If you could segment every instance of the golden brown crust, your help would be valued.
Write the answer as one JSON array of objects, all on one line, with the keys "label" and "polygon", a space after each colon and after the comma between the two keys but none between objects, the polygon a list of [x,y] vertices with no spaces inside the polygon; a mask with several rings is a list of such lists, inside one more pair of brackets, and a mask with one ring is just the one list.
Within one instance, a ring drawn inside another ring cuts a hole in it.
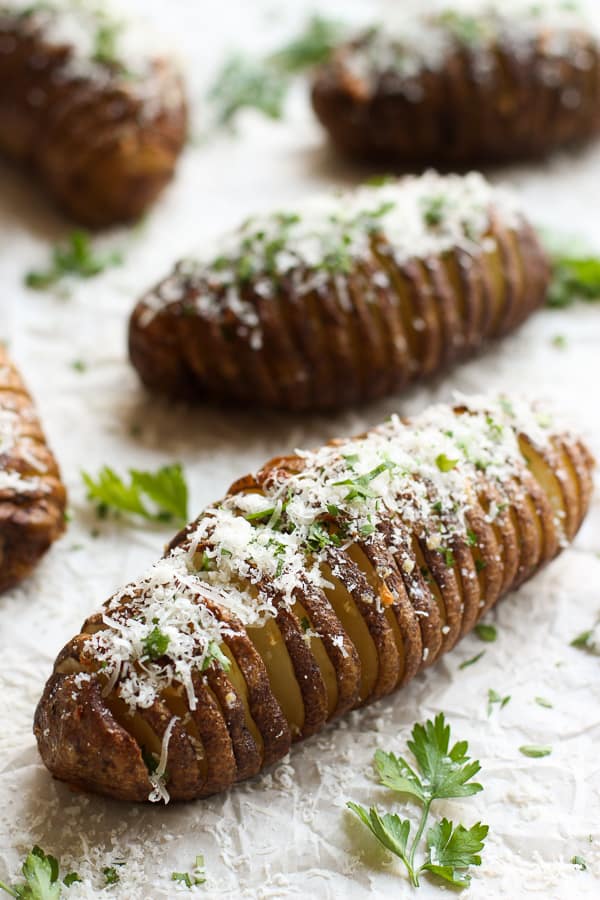
[{"label": "golden brown crust", "polygon": [[[442,256],[404,262],[394,260],[394,248],[380,236],[373,235],[369,259],[355,262],[350,274],[338,273],[323,278],[318,288],[298,296],[290,278],[283,278],[276,297],[263,297],[257,285],[245,285],[241,297],[255,312],[262,331],[261,346],[253,349],[244,324],[232,308],[220,322],[194,305],[200,295],[219,302],[224,290],[209,283],[195,284],[177,270],[138,303],[130,319],[129,346],[131,359],[146,387],[174,398],[196,401],[213,401],[297,411],[331,409],[370,401],[438,372],[481,349],[485,341],[501,337],[517,327],[545,302],[550,276],[548,258],[529,224],[522,218],[513,230],[493,217],[488,236],[495,240],[495,249],[474,254],[458,247]],[[176,284],[177,300],[163,302],[157,311],[151,301],[173,291]]]},{"label": "golden brown crust", "polygon": [[[222,638],[232,665],[227,672],[213,661],[205,673],[193,672],[194,709],[185,700],[175,701],[170,687],[147,708],[128,714],[112,686],[104,699],[99,688],[102,678],[84,648],[93,633],[104,627],[101,614],[90,617],[84,629],[90,633],[78,635],[63,650],[37,710],[34,729],[44,762],[56,777],[76,785],[131,800],[147,799],[151,786],[140,767],[149,749],[156,760],[167,728],[174,717],[168,755],[166,786],[172,800],[207,796],[255,774],[286,754],[292,742],[313,734],[341,712],[373,702],[411,680],[457,643],[506,592],[514,589],[553,559],[563,542],[573,537],[586,512],[590,501],[592,460],[582,443],[568,436],[548,439],[546,450],[519,434],[522,458],[502,482],[477,467],[475,483],[470,482],[466,532],[455,533],[446,547],[438,544],[445,513],[433,497],[424,535],[418,538],[411,529],[410,497],[399,498],[397,515],[385,514],[372,533],[344,545],[327,544],[320,561],[326,587],[297,586],[292,603],[284,603],[268,580],[261,585],[273,602],[277,617],[247,628],[201,593],[200,580],[195,601],[223,619],[229,625]],[[234,482],[229,494],[265,492],[270,484],[303,471],[304,457],[294,456],[274,458],[257,473]],[[176,536],[168,550],[191,547],[193,524]],[[151,729],[139,728],[139,718]],[[118,601],[127,610],[127,598]]]},{"label": "golden brown crust", "polygon": [[[523,53],[504,44],[483,51],[467,48],[452,50],[438,69],[422,69],[416,78],[376,71],[372,81],[352,75],[350,60],[358,47],[369,40],[369,36],[339,48],[333,59],[317,72],[312,88],[312,101],[315,113],[336,147],[347,156],[398,164],[465,166],[542,157],[562,146],[589,139],[600,132],[600,55],[595,38],[582,31],[571,33],[568,55],[550,58],[544,51],[544,41],[551,41],[551,35],[542,35]],[[488,65],[482,67],[482,52]]]},{"label": "golden brown crust", "polygon": [[97,228],[137,219],[153,202],[172,176],[186,137],[187,114],[181,79],[173,64],[165,59],[155,59],[143,84],[136,87],[135,81],[112,71],[107,63],[96,76],[69,67],[74,48],[45,41],[43,30],[27,17],[6,13],[0,10],[0,152],[34,172],[57,203],[70,217],[87,226]]},{"label": "golden brown crust", "polygon": [[39,559],[64,530],[65,522],[66,491],[61,481],[57,464],[45,441],[32,400],[15,368],[0,345],[0,590],[5,590],[27,576]]}]

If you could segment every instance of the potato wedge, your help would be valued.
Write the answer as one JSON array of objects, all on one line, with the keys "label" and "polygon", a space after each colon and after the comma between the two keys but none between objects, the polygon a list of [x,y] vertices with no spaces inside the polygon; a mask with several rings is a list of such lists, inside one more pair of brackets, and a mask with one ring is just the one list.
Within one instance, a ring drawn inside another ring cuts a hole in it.
[{"label": "potato wedge", "polygon": [[[132,800],[204,797],[254,774],[286,754],[292,742],[318,732],[337,715],[392,693],[454,646],[503,595],[539,570],[576,534],[589,506],[593,460],[579,441],[554,425],[548,414],[524,402],[475,398],[458,407],[437,406],[408,423],[397,418],[354,439],[333,441],[319,450],[274,459],[254,475],[237,480],[226,497],[183,530],[148,574],[116,595],[60,653],[36,714],[34,728],[42,758],[53,775],[72,784]],[[145,778],[139,761],[149,766]]]},{"label": "potato wedge", "polygon": [[218,256],[186,260],[137,304],[130,321],[129,342],[131,359],[146,387],[180,399],[223,402],[296,411],[331,409],[372,400],[434,373],[477,351],[485,341],[509,333],[544,303],[550,275],[547,256],[514,199],[476,174],[442,177],[431,172],[420,178],[410,178],[316,199],[302,210],[251,219],[223,241]]},{"label": "potato wedge", "polygon": [[541,157],[560,147],[594,137],[600,130],[600,46],[597,30],[577,5],[550,0],[540,3],[505,4],[495,0],[464,12],[425,3],[419,14],[402,9],[386,21],[340,46],[331,59],[317,71],[312,87],[312,103],[317,116],[336,148],[346,155],[357,158],[423,166],[438,164],[461,166]]},{"label": "potato wedge", "polygon": [[65,525],[66,490],[61,481],[57,464],[45,441],[31,398],[5,350],[0,345],[0,591],[9,588],[26,576],[50,546],[63,532]]},{"label": "potato wedge", "polygon": [[89,227],[99,228],[140,218],[171,178],[186,136],[187,114],[181,78],[175,65],[160,52],[154,53],[145,48],[146,35],[114,15],[100,3],[79,3],[74,0],[51,0],[40,4],[11,0],[0,0],[0,152],[33,172],[58,205],[69,217]]}]

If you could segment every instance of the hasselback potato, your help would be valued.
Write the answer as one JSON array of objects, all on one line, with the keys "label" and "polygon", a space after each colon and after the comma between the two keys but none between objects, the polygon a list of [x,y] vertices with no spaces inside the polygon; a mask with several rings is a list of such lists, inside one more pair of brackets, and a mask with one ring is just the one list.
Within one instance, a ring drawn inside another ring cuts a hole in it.
[{"label": "hasselback potato", "polygon": [[7,589],[27,575],[38,560],[63,531],[66,495],[56,462],[46,443],[31,399],[16,369],[0,344],[0,591]]},{"label": "hasselback potato", "polygon": [[589,507],[592,461],[583,444],[536,407],[504,398],[465,400],[458,407],[436,406],[409,423],[393,417],[386,424],[355,439],[335,441],[317,451],[276,458],[256,474],[236,481],[223,501],[209,508],[174,539],[165,555],[145,576],[118,592],[61,651],[36,712],[35,731],[42,758],[53,775],[73,785],[128,800],[186,799],[208,795],[252,775],[287,753],[291,743],[319,731],[327,721],[395,691],[453,647],[504,594],[532,576],[574,537]]},{"label": "hasselback potato", "polygon": [[25,0],[0,0],[0,152],[33,171],[66,214],[91,228],[139,218],[171,178],[186,135],[186,108],[181,79],[176,67],[159,51],[148,50],[146,32],[106,11],[106,4],[88,0],[46,0],[34,4]]},{"label": "hasselback potato", "polygon": [[600,47],[597,24],[587,17],[578,4],[554,0],[532,3],[527,0],[500,0],[457,6],[422,4],[420,11],[409,13],[404,5],[386,20],[338,48],[329,62],[316,72],[312,90],[313,108],[334,143],[342,152],[358,158],[391,160],[399,164],[429,165],[433,164],[466,165],[540,157],[564,145],[593,137],[600,131]]},{"label": "hasselback potato", "polygon": [[439,370],[479,348],[485,340],[510,333],[544,302],[550,276],[547,258],[535,234],[511,194],[488,184],[479,174],[443,177],[431,172],[419,178],[408,178],[314,199],[302,209],[253,218],[220,242],[213,256],[183,260],[172,273],[137,304],[130,322],[130,357],[147,387],[179,398],[208,399],[292,410],[327,409],[372,400]]}]

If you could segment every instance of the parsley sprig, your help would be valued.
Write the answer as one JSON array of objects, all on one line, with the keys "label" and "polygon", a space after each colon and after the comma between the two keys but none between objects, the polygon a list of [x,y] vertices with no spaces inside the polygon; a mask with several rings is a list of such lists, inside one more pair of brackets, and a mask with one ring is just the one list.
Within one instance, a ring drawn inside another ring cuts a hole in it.
[{"label": "parsley sprig", "polygon": [[428,820],[433,802],[439,799],[468,797],[482,791],[482,785],[471,780],[480,770],[480,763],[467,757],[468,745],[464,740],[450,747],[450,728],[441,712],[434,719],[414,726],[408,746],[416,762],[416,768],[410,765],[405,758],[395,756],[393,752],[376,751],[375,764],[380,784],[417,802],[421,807],[421,818],[411,840],[411,821],[392,813],[380,814],[376,807],[366,808],[350,801],[347,805],[367,827],[381,844],[401,859],[407,870],[411,883],[418,888],[420,874],[424,872],[438,877],[455,887],[463,888],[470,884],[469,866],[482,864],[480,854],[489,829],[487,825],[478,822],[469,829],[460,824],[456,826],[445,817],[429,828],[426,834],[427,855],[420,864],[415,860]]},{"label": "parsley sprig", "polygon": [[71,233],[65,241],[54,246],[51,251],[50,263],[46,269],[29,271],[25,277],[25,283],[29,288],[40,291],[47,290],[54,287],[68,277],[75,277],[87,279],[97,276],[108,268],[121,265],[124,257],[117,250],[106,253],[100,253],[95,250],[90,235],[86,232],[78,230]]},{"label": "parsley sprig", "polygon": [[[56,857],[45,853],[37,844],[27,856],[22,867],[22,871],[25,881],[19,884],[11,885],[0,882],[0,890],[18,900],[57,900],[61,897],[62,887],[59,877],[59,863]],[[77,873],[71,872],[66,875],[63,881],[64,885],[68,887],[82,880]]]},{"label": "parsley sprig", "polygon": [[271,119],[282,119],[285,101],[293,76],[328,59],[339,40],[342,30],[340,24],[317,14],[309,19],[302,31],[288,43],[263,59],[255,59],[236,53],[225,60],[209,92],[208,98],[214,110],[217,124],[221,126],[231,126],[242,109],[255,109]]},{"label": "parsley sprig", "polygon": [[600,301],[600,258],[582,239],[546,229],[538,229],[539,235],[551,260],[552,270],[552,279],[548,295],[547,302],[550,307],[561,308],[570,306],[579,299],[590,302]]},{"label": "parsley sprig", "polygon": [[[125,482],[111,467],[103,466],[95,479],[86,472],[82,472],[82,477],[88,490],[88,498],[96,502],[99,515],[104,516],[111,510],[157,521],[171,521],[186,522],[188,517],[188,490],[181,464],[177,463],[161,467],[155,473],[133,469],[129,470],[129,483]],[[148,509],[147,500],[152,502],[154,509]]]}]

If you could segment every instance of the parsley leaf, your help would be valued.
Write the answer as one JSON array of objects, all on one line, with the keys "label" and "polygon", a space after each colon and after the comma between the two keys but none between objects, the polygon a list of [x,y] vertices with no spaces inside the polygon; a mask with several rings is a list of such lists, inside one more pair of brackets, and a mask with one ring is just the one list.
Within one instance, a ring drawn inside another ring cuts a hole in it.
[{"label": "parsley leaf", "polygon": [[0,881],[0,890],[19,900],[59,900],[61,893],[61,886],[58,881],[59,871],[59,865],[56,858],[46,854],[37,844],[27,856],[22,867],[22,872],[26,882],[10,887]]},{"label": "parsley leaf", "polygon": [[183,884],[190,889],[205,883],[206,879],[204,867],[204,856],[199,854],[196,858],[192,874],[185,872],[172,872],[171,877],[171,881]]},{"label": "parsley leaf", "polygon": [[507,695],[503,697],[497,692],[493,689],[488,689],[488,716],[490,716],[492,712],[494,704],[499,704],[501,710],[505,707],[511,699],[511,695]]},{"label": "parsley leaf", "polygon": [[143,642],[143,649],[144,655],[149,657],[152,661],[156,660],[165,654],[168,648],[170,640],[168,636],[161,631],[156,625]]},{"label": "parsley leaf", "polygon": [[207,651],[203,662],[201,671],[205,671],[214,662],[222,668],[226,672],[230,670],[231,664],[230,660],[215,641],[210,641],[208,645]]},{"label": "parsley leaf", "polygon": [[485,642],[495,642],[497,639],[497,628],[493,625],[482,623],[480,623],[475,626],[475,632],[479,638],[481,640]]},{"label": "parsley leaf", "polygon": [[[160,467],[155,473],[129,470],[130,480],[128,485],[111,467],[103,466],[96,479],[82,471],[82,477],[88,489],[88,499],[98,502],[98,513],[103,517],[110,509],[139,516],[143,518],[162,521],[168,521],[175,519],[180,522],[187,522],[187,510],[188,492],[181,464]],[[144,495],[155,504],[157,511],[149,510],[143,500]]]},{"label": "parsley leaf", "polygon": [[286,81],[277,70],[236,53],[226,61],[218,73],[208,96],[209,101],[217,110],[217,123],[221,126],[231,126],[238,113],[243,109],[255,109],[271,119],[281,119],[283,115],[283,107],[288,86]]},{"label": "parsley leaf", "polygon": [[548,746],[530,745],[524,745],[519,748],[520,753],[525,756],[531,758],[542,758],[548,756],[552,753],[552,748]]},{"label": "parsley leaf", "polygon": [[304,30],[286,45],[270,57],[270,61],[275,67],[290,73],[295,73],[327,61],[341,38],[342,26],[337,22],[315,14],[307,22]]},{"label": "parsley leaf", "polygon": [[87,279],[97,276],[108,268],[122,264],[123,260],[122,253],[114,251],[106,254],[99,254],[94,251],[90,235],[83,231],[74,231],[67,239],[65,243],[55,245],[52,250],[50,264],[45,270],[31,271],[25,277],[25,284],[33,290],[46,290],[54,286],[68,276],[72,276]]},{"label": "parsley leaf", "polygon": [[408,867],[407,846],[410,830],[410,820],[401,820],[398,815],[386,813],[382,817],[375,807],[371,807],[368,811],[363,807],[350,801],[346,806],[353,811],[370,830],[381,844],[400,858]]},{"label": "parsley leaf", "polygon": [[119,874],[114,866],[103,867],[103,872],[105,879],[105,883],[107,886],[117,884],[120,880]]},{"label": "parsley leaf", "polygon": [[462,670],[473,665],[479,661],[485,654],[485,649],[478,654],[476,656],[462,662],[459,666],[459,670]]},{"label": "parsley leaf", "polygon": [[154,473],[137,470],[130,470],[132,486],[137,487],[140,493],[144,494],[155,503],[161,512],[159,517],[169,516],[179,521],[187,521],[188,513],[188,491],[181,464],[174,464],[160,468]]},{"label": "parsley leaf", "polygon": [[414,725],[408,746],[416,761],[414,769],[403,757],[397,757],[394,753],[377,750],[374,760],[380,784],[415,800],[422,808],[420,821],[410,844],[411,822],[393,813],[380,814],[374,806],[368,809],[349,801],[346,806],[362,821],[381,844],[401,859],[407,869],[411,883],[415,886],[419,886],[419,874],[424,871],[438,876],[458,887],[468,886],[470,879],[467,870],[470,865],[481,865],[480,853],[489,827],[478,823],[468,830],[461,825],[456,826],[444,818],[427,832],[428,855],[420,866],[415,863],[415,855],[428,820],[432,803],[438,799],[468,797],[482,790],[482,786],[471,779],[480,771],[480,763],[467,757],[468,743],[460,741],[451,746],[449,726],[441,712],[434,720]]},{"label": "parsley leaf", "polygon": [[584,871],[587,869],[587,864],[583,857],[576,855],[571,858],[570,863],[579,868],[579,870]]},{"label": "parsley leaf", "polygon": [[544,708],[553,709],[553,704],[548,700],[540,696],[536,696],[535,699],[536,704]]},{"label": "parsley leaf", "polygon": [[442,453],[437,456],[435,461],[438,468],[441,472],[448,472],[454,469],[458,463],[458,459],[451,459],[446,456],[447,455]]},{"label": "parsley leaf", "polygon": [[427,832],[427,843],[429,850],[428,861],[424,864],[423,868],[453,885],[461,888],[470,885],[471,877],[466,870],[472,865],[481,866],[480,853],[489,830],[489,826],[477,823],[467,830],[462,824],[454,828],[451,822],[444,818]]},{"label": "parsley leaf", "polygon": [[548,295],[548,305],[557,308],[563,308],[571,305],[577,300],[596,301],[600,300],[600,258],[595,256],[556,255],[553,260],[553,278]]},{"label": "parsley leaf", "polygon": [[580,634],[570,642],[571,646],[576,648],[585,650],[596,655],[600,655],[600,644],[597,643],[595,635],[596,627],[585,631]]},{"label": "parsley leaf", "polygon": [[327,60],[340,39],[341,27],[338,23],[317,15],[309,19],[303,31],[282,47],[263,58],[256,59],[236,53],[229,57],[218,72],[207,97],[215,112],[216,121],[219,126],[231,126],[242,109],[253,109],[272,119],[283,118],[285,100],[294,75]]}]

